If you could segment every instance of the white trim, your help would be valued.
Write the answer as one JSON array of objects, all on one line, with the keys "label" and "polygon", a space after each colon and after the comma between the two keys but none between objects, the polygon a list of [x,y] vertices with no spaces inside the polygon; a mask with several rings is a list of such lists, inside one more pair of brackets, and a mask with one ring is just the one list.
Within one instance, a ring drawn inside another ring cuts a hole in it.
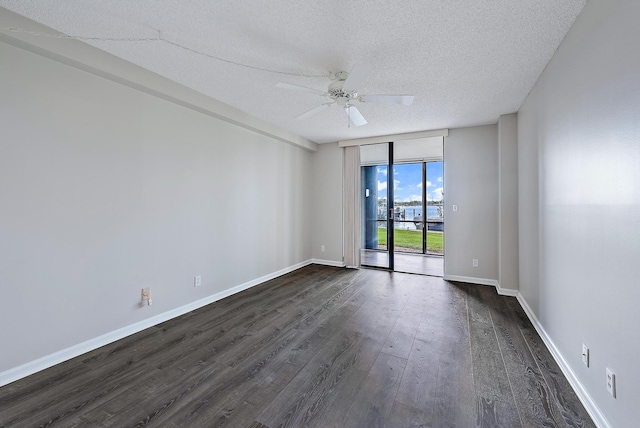
[{"label": "white trim", "polygon": [[395,134],[380,136],[338,141],[339,147],[357,146],[380,143],[384,143],[392,141],[397,141],[411,139],[434,137],[445,137],[449,135],[449,129],[439,129],[437,130],[432,130],[399,134]]},{"label": "white trim", "polygon": [[219,300],[311,264],[314,262],[310,259],[222,291],[207,297],[146,319],[72,346],[0,373],[0,387],[83,354],[91,351],[161,323],[195,310]]},{"label": "white trim", "polygon": [[498,281],[493,279],[479,278],[462,276],[454,275],[444,275],[443,279],[447,281],[452,281],[468,283],[484,285],[493,286],[499,288]]},{"label": "white trim", "polygon": [[497,280],[481,278],[470,277],[453,275],[444,275],[443,279],[447,281],[453,281],[476,284],[482,285],[493,286],[496,288],[498,294],[507,296],[516,297],[519,293],[517,290],[501,288]]},{"label": "white trim", "polygon": [[584,387],[562,354],[551,339],[522,295],[519,291],[516,296],[521,306],[558,365],[569,382],[572,388],[591,417],[596,425],[601,428],[611,428],[610,424],[604,415]]},{"label": "white trim", "polygon": [[311,260],[311,263],[316,264],[329,266],[340,267],[345,267],[344,263],[341,260],[340,262],[336,261],[320,259],[315,259],[315,258]]},{"label": "white trim", "polygon": [[503,295],[513,297],[517,297],[519,293],[519,291],[518,290],[503,288],[500,285],[498,281],[496,287],[496,288],[499,295]]}]

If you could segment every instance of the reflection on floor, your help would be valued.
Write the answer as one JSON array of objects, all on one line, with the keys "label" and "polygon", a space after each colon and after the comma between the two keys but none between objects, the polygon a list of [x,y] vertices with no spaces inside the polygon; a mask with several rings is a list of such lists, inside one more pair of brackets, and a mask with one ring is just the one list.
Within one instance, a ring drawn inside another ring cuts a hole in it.
[{"label": "reflection on floor", "polygon": [[[444,258],[440,256],[433,256],[418,254],[396,252],[394,255],[394,270],[400,272],[419,274],[442,277],[444,272]],[[388,268],[388,253],[386,252],[367,250],[362,250],[361,257],[361,265],[368,266]]]}]

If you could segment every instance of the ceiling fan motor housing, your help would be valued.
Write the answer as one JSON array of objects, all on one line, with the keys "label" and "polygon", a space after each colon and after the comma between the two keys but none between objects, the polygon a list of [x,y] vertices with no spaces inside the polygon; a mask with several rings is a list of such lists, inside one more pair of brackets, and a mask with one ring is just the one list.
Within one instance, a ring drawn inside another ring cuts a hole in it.
[{"label": "ceiling fan motor housing", "polygon": [[346,91],[342,88],[346,80],[339,77],[343,77],[338,75],[339,79],[330,84],[327,91],[331,98],[335,99],[339,105],[343,105],[347,104],[351,100],[357,99],[358,95],[356,91]]}]

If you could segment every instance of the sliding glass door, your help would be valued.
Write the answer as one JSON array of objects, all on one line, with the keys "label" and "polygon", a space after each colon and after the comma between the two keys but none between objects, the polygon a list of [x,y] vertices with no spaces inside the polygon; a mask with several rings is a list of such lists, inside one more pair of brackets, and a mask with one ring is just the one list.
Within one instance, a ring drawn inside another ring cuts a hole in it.
[{"label": "sliding glass door", "polygon": [[398,253],[419,254],[425,255],[444,256],[444,249],[443,182],[443,161],[426,161],[422,162],[399,163],[393,165],[394,177],[394,251]]},{"label": "sliding glass door", "polygon": [[393,215],[394,239],[394,251],[408,253],[424,254],[426,247],[423,212],[425,207],[423,191],[425,190],[424,181],[424,169],[425,163],[408,163],[394,164],[394,184],[396,188],[394,194],[394,211]]},{"label": "sliding glass door", "polygon": [[443,138],[425,138],[420,139],[360,146],[361,182],[361,265],[408,272],[442,276],[443,272],[444,238],[443,193]]}]

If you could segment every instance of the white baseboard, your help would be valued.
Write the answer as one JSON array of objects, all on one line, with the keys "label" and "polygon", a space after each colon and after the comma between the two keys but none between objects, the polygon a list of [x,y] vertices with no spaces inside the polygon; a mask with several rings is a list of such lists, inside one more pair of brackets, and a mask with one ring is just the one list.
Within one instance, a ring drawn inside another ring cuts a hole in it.
[{"label": "white baseboard", "polygon": [[579,379],[571,368],[562,354],[551,339],[522,295],[519,291],[516,297],[534,327],[557,363],[578,397],[598,428],[611,428],[609,422],[588,393]]},{"label": "white baseboard", "polygon": [[452,281],[468,283],[484,285],[493,286],[497,289],[499,286],[497,280],[482,278],[469,277],[456,275],[446,275],[442,278],[447,281]]},{"label": "white baseboard", "polygon": [[516,297],[518,296],[519,292],[518,290],[503,288],[500,285],[498,281],[496,288],[498,293],[498,294],[507,296]]},{"label": "white baseboard", "polygon": [[310,259],[244,283],[163,313],[83,342],[0,373],[0,387],[88,352],[141,331],[145,329],[179,316],[270,280],[311,264],[314,262]]},{"label": "white baseboard", "polygon": [[454,275],[444,275],[444,280],[484,285],[493,286],[497,289],[498,294],[503,295],[515,297],[519,294],[517,290],[502,288],[497,280],[481,278],[470,277]]},{"label": "white baseboard", "polygon": [[340,267],[345,267],[344,263],[330,260],[317,259],[313,259],[311,261],[313,264],[317,264],[329,266]]}]

